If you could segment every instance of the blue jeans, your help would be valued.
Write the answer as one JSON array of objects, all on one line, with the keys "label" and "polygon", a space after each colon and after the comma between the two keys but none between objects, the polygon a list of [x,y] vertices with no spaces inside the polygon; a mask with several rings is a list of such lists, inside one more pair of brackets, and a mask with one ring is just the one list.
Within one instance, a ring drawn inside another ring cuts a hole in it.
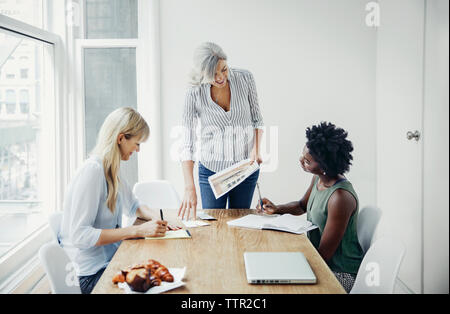
[{"label": "blue jeans", "polygon": [[225,209],[228,201],[228,209],[250,209],[256,184],[259,176],[259,170],[258,170],[237,186],[226,194],[217,199],[215,197],[208,180],[209,177],[216,173],[208,169],[199,162],[199,183],[203,209]]},{"label": "blue jeans", "polygon": [[106,268],[104,268],[100,270],[95,274],[90,276],[80,276],[78,277],[80,285],[80,289],[83,295],[84,294],[90,294],[94,288],[101,277]]}]

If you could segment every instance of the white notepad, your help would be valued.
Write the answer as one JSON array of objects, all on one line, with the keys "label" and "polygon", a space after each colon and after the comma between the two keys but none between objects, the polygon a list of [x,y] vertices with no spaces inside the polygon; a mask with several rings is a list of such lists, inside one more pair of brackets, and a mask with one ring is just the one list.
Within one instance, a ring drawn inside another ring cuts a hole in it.
[{"label": "white notepad", "polygon": [[314,229],[318,227],[316,226],[306,219],[306,215],[297,216],[289,214],[279,215],[281,216],[255,215],[251,214],[232,221],[227,222],[228,226],[256,229],[262,229],[283,231],[297,234],[301,234]]},{"label": "white notepad", "polygon": [[210,225],[209,223],[197,220],[182,220],[182,222],[185,226],[187,228],[192,228],[206,226]]}]

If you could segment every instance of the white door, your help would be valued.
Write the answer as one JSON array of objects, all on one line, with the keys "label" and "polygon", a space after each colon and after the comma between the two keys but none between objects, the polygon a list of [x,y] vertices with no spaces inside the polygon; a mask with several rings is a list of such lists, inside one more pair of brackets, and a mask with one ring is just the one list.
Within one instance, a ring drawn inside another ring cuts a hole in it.
[{"label": "white door", "polygon": [[425,89],[424,106],[424,136],[423,140],[424,150],[424,281],[424,293],[449,293],[449,183],[448,179],[449,167],[449,143],[448,139],[449,127],[449,0],[428,0],[426,12]]},{"label": "white door", "polygon": [[[424,28],[425,0],[380,0],[380,24],[377,35],[377,192],[377,202],[383,214],[376,236],[388,235],[403,241],[406,247],[406,253],[399,275],[399,280],[415,293],[422,293],[422,284],[422,244],[423,235],[422,220],[422,201],[423,146],[421,138],[422,130],[423,95],[424,37]],[[407,139],[407,133],[414,134],[417,130],[418,140],[413,137]]]}]

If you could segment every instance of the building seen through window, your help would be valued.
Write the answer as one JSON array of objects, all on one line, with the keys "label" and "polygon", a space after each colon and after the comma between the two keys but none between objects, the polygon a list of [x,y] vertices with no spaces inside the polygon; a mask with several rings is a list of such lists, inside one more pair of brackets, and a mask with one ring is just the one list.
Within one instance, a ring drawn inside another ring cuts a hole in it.
[{"label": "building seen through window", "polygon": [[[43,184],[40,184],[42,177],[44,160],[42,158],[43,141],[42,134],[42,102],[47,102],[44,98],[47,88],[51,88],[44,78],[44,57],[48,49],[52,49],[51,45],[0,29],[0,182],[0,258],[21,241],[26,238],[47,220],[43,213],[42,204],[42,195]],[[1,0],[0,5],[0,13],[37,27],[42,27],[42,0]]]}]

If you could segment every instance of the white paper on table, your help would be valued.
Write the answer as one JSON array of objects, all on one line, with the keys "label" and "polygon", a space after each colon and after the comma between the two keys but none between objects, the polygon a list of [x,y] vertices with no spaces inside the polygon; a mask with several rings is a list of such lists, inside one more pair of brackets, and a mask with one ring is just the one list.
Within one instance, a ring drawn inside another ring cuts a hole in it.
[{"label": "white paper on table", "polygon": [[314,229],[318,227],[310,222],[306,219],[306,215],[297,216],[289,214],[280,215],[271,217],[267,215],[255,215],[251,214],[228,222],[226,223],[230,226],[257,229],[263,229],[276,230],[294,233],[297,234],[301,234]]},{"label": "white paper on table", "polygon": [[151,288],[145,292],[140,292],[132,291],[128,284],[126,282],[118,284],[118,287],[124,290],[126,294],[159,294],[182,286],[186,284],[181,280],[184,278],[186,267],[182,268],[168,268],[169,272],[171,273],[174,278],[174,282],[166,282],[162,281],[160,286],[155,286]]},{"label": "white paper on table", "polygon": [[186,227],[187,228],[192,228],[206,226],[210,225],[209,223],[197,220],[182,220],[182,222]]},{"label": "white paper on table", "polygon": [[252,165],[250,165],[251,159],[246,159],[227,168],[209,177],[208,180],[212,190],[216,198],[217,199],[224,195],[233,189],[241,183],[260,168],[259,164],[255,161]]}]

